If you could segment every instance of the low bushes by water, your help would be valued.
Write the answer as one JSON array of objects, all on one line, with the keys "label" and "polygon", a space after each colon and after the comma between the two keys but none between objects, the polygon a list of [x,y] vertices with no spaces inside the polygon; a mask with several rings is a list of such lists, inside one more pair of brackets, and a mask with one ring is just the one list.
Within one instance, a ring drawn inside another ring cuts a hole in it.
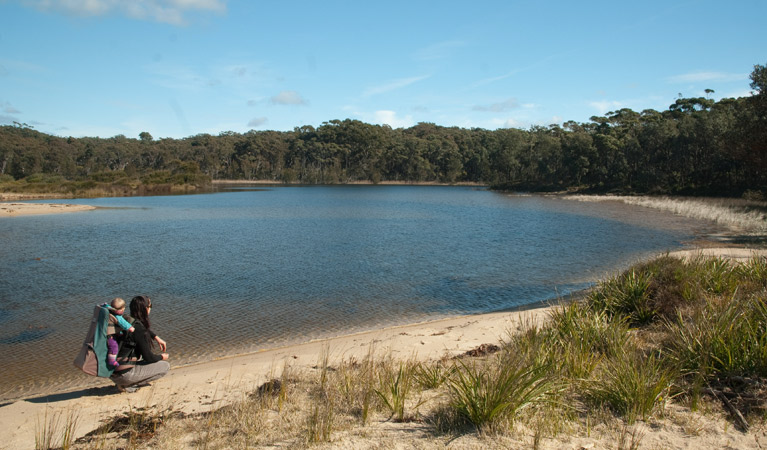
[{"label": "low bushes by water", "polygon": [[140,177],[120,171],[97,172],[77,180],[69,180],[55,174],[34,174],[19,180],[15,180],[11,177],[5,176],[0,177],[0,192],[27,194],[55,194],[75,198],[87,198],[113,196],[160,195],[176,192],[192,191],[211,185],[210,177],[192,169],[173,171],[159,171],[148,173]]}]

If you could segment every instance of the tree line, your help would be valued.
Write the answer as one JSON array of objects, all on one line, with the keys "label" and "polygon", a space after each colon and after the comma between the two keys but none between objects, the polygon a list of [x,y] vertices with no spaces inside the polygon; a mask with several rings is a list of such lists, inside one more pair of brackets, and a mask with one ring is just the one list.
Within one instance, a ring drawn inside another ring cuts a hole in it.
[{"label": "tree line", "polygon": [[26,180],[31,182],[48,177],[113,183],[139,179],[147,183],[203,184],[212,179],[270,180],[288,183],[327,184],[367,181],[438,182],[444,183],[475,182],[506,189],[701,195],[767,195],[767,67],[757,64],[750,76],[753,96],[715,101],[705,97],[676,99],[666,111],[646,110],[639,112],[626,108],[593,117],[586,123],[568,121],[562,125],[534,126],[526,130],[443,127],[427,122],[399,129],[352,120],[331,120],[316,127],[305,125],[286,132],[272,131],[224,132],[217,135],[201,134],[181,139],[155,139],[145,131],[136,139],[119,135],[111,138],[59,137],[39,132],[24,123],[0,127],[0,181]]}]

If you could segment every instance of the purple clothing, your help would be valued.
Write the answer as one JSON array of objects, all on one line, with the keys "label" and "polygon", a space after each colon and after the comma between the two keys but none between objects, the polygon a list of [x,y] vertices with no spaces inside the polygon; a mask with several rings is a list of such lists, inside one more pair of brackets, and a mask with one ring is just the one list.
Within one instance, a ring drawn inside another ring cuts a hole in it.
[{"label": "purple clothing", "polygon": [[119,350],[119,346],[113,335],[109,335],[107,338],[107,345],[108,349],[107,360],[107,365],[116,368],[120,364],[115,360]]}]

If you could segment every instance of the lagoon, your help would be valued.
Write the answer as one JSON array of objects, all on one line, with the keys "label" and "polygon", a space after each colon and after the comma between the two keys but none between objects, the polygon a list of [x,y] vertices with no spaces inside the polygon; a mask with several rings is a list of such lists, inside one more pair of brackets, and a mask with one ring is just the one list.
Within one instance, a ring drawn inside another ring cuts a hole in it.
[{"label": "lagoon", "polygon": [[93,306],[119,296],[149,295],[153,299],[152,326],[168,342],[173,364],[184,364],[349,333],[458,315],[509,309],[547,300],[584,288],[642,258],[676,248],[712,228],[710,224],[644,208],[609,202],[582,203],[551,196],[509,195],[475,187],[449,186],[236,186],[212,194],[67,200],[61,202],[97,205],[98,210],[61,215],[15,217],[0,220],[0,351],[5,363],[0,368],[0,400],[93,384],[96,379],[78,372],[71,364],[86,333]]}]

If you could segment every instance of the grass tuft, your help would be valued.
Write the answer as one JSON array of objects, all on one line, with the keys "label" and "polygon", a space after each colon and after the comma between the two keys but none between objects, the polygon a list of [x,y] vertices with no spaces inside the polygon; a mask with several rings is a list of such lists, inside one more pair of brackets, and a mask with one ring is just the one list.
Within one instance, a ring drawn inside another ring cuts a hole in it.
[{"label": "grass tuft", "polygon": [[448,382],[451,403],[460,415],[464,417],[480,430],[487,429],[505,417],[513,421],[516,414],[528,407],[537,403],[546,402],[550,396],[561,390],[562,386],[551,377],[551,367],[547,365],[526,365],[512,358],[498,358],[489,363],[481,364],[474,362],[470,364],[458,361],[454,375]]},{"label": "grass tuft", "polygon": [[657,358],[654,354],[647,357],[642,356],[639,352],[626,352],[611,358],[607,361],[601,374],[591,381],[587,395],[594,403],[607,406],[624,418],[629,424],[633,424],[638,417],[646,421],[656,410],[660,409],[668,398],[674,381],[675,372],[667,365],[663,359]]}]

